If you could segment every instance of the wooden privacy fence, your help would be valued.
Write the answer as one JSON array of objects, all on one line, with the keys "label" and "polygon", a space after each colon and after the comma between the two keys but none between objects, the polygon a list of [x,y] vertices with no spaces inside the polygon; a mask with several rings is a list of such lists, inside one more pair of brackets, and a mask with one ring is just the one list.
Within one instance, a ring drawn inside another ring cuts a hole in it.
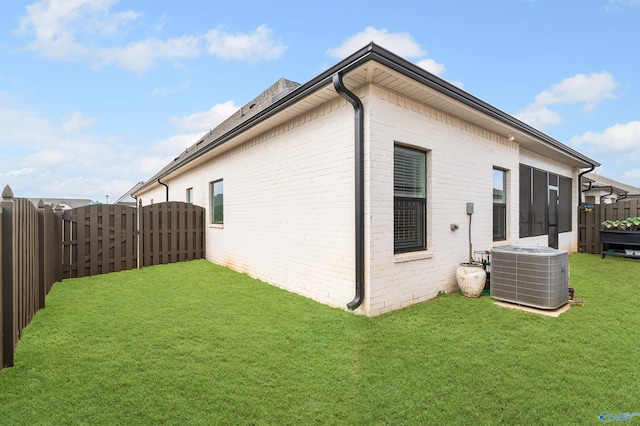
[{"label": "wooden privacy fence", "polygon": [[166,202],[138,208],[118,205],[94,205],[63,211],[57,206],[55,210],[40,201],[37,208],[27,199],[14,197],[11,187],[7,186],[2,193],[0,204],[0,360],[0,368],[13,366],[15,349],[23,329],[27,326],[37,311],[45,306],[45,298],[54,283],[66,278],[87,276],[148,266],[204,258],[205,254],[205,208],[182,202]]},{"label": "wooden privacy fence", "polygon": [[11,188],[7,186],[2,193],[2,200],[0,204],[0,269],[1,281],[0,304],[0,319],[2,335],[0,346],[1,367],[9,367],[14,365],[14,356],[15,348],[23,330],[29,323],[37,311],[45,306],[45,298],[54,283],[61,280],[60,235],[59,228],[61,212],[55,212],[41,201],[37,209],[28,199],[14,198]]},{"label": "wooden privacy fence", "polygon": [[586,209],[583,207],[578,211],[579,223],[578,250],[580,252],[595,254],[600,254],[600,229],[602,229],[601,223],[606,220],[622,220],[631,217],[636,217],[640,216],[640,199],[628,199],[609,204],[594,204],[592,209]]},{"label": "wooden privacy fence", "polygon": [[205,250],[205,208],[191,204],[180,202],[165,202],[137,208],[120,205],[91,205],[73,209],[64,212],[62,221],[63,273],[64,278],[80,277],[132,269],[137,267],[157,265],[204,258]]},{"label": "wooden privacy fence", "polygon": [[141,265],[148,266],[186,261],[205,257],[205,230],[206,216],[204,207],[182,202],[165,202],[146,206],[140,208],[140,216],[139,227],[142,238],[140,250],[142,257]]}]

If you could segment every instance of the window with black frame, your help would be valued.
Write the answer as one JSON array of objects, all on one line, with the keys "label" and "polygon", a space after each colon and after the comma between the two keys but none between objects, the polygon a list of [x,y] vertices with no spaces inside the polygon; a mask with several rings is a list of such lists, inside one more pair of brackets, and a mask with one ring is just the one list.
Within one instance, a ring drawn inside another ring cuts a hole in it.
[{"label": "window with black frame", "polygon": [[493,241],[501,241],[506,240],[506,222],[507,204],[506,181],[507,172],[505,170],[497,169],[493,169]]},{"label": "window with black frame", "polygon": [[223,180],[219,180],[210,183],[210,205],[211,223],[216,224],[221,224],[224,222],[223,207]]},{"label": "window with black frame", "polygon": [[394,252],[398,253],[422,250],[426,249],[426,152],[402,146],[396,145],[394,149]]}]

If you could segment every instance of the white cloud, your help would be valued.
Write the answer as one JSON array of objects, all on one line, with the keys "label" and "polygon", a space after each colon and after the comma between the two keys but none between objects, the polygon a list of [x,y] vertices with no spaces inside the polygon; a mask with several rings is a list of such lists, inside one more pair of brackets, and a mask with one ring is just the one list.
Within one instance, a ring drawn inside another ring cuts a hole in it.
[{"label": "white cloud", "polygon": [[81,112],[72,112],[74,113],[67,114],[62,125],[62,131],[65,133],[72,133],[93,126],[97,120],[93,118],[88,118],[84,116]]},{"label": "white cloud", "polygon": [[64,194],[59,197],[66,197],[70,188],[75,188],[74,197],[81,198],[88,198],[95,201],[106,202],[106,195],[109,195],[110,202],[114,201],[129,190],[135,183],[127,180],[112,178],[89,178],[79,176],[67,179],[55,179],[44,184],[41,188],[39,193],[30,195],[41,197],[55,197],[48,194]]},{"label": "white cloud", "polygon": [[227,60],[238,60],[253,63],[263,59],[271,59],[279,57],[286,50],[286,46],[281,42],[275,40],[273,36],[273,31],[265,25],[260,25],[254,32],[247,34],[230,34],[226,32],[220,27],[211,30],[206,34],[206,38],[208,45],[208,51],[210,55]]},{"label": "white cloud", "polygon": [[149,174],[154,174],[172,160],[185,149],[191,146],[203,136],[204,132],[193,132],[191,133],[181,133],[170,136],[170,137],[155,143],[149,147],[147,154],[145,158],[146,164],[156,164],[154,169],[148,170]]},{"label": "white cloud", "polygon": [[190,79],[178,85],[158,87],[151,91],[150,96],[152,98],[158,98],[168,96],[180,92],[189,88],[191,84]]},{"label": "white cloud", "polygon": [[617,124],[606,129],[603,133],[598,133],[589,131],[579,136],[572,138],[569,143],[573,146],[577,147],[584,146],[591,148],[594,152],[603,153],[625,153],[635,155],[640,154],[640,121],[632,121],[625,124]]},{"label": "white cloud", "polygon": [[416,64],[422,68],[438,76],[442,75],[446,70],[445,66],[436,62],[432,59],[428,58],[429,59],[424,59],[417,62]]},{"label": "white cloud", "polygon": [[132,11],[126,11],[121,13],[111,14],[110,9],[117,0],[44,0],[30,4],[26,8],[26,15],[20,20],[20,30],[25,33],[34,33],[35,41],[30,44],[29,48],[37,52],[42,56],[51,59],[65,61],[76,60],[93,54],[91,49],[76,41],[76,35],[112,35],[118,33],[132,21],[138,18],[138,14]]},{"label": "white cloud", "polygon": [[412,58],[417,60],[417,65],[438,76],[442,75],[446,70],[445,66],[430,58],[424,58],[427,54],[413,38],[410,34],[405,32],[393,33],[384,28],[380,29],[373,27],[366,27],[365,30],[348,38],[340,46],[328,49],[326,53],[328,56],[336,58],[344,58],[362,48],[373,42],[405,58]]},{"label": "white cloud", "polygon": [[605,71],[600,73],[580,74],[567,78],[536,95],[534,102],[515,115],[519,119],[539,129],[543,129],[563,123],[559,114],[549,109],[550,106],[559,105],[581,104],[583,112],[591,112],[595,110],[598,104],[604,100],[616,98],[614,92],[619,85],[611,74]]},{"label": "white cloud", "polygon": [[[36,38],[28,45],[29,49],[48,59],[67,62],[88,61],[96,68],[112,65],[141,74],[157,65],[159,61],[172,61],[195,58],[201,55],[206,46],[210,54],[225,59],[255,62],[280,56],[286,48],[281,42],[275,41],[272,30],[262,24],[253,33],[229,35],[216,28],[205,35],[196,34],[164,39],[148,38],[122,43],[121,39],[126,36],[128,29],[140,19],[140,14],[132,10],[117,12],[111,11],[118,0],[41,0],[26,6],[26,15],[21,18],[19,28],[21,34],[32,35]],[[160,18],[160,27],[167,18],[165,15]]]},{"label": "white cloud", "polygon": [[535,104],[546,106],[560,104],[583,104],[583,110],[587,111],[593,111],[596,107],[598,103],[606,99],[616,98],[613,92],[618,86],[618,84],[610,73],[606,72],[601,73],[579,74],[566,79],[539,94],[535,98]]},{"label": "white cloud", "polygon": [[68,153],[63,150],[53,150],[45,149],[29,155],[24,159],[25,163],[36,166],[40,167],[44,166],[48,166],[63,165],[68,159]]},{"label": "white cloud", "polygon": [[[207,111],[198,112],[182,117],[171,117],[170,122],[182,130],[204,133],[215,127],[238,110],[240,107],[236,105],[231,99],[230,101],[215,105]],[[195,142],[195,138],[192,142]]]},{"label": "white cloud", "polygon": [[230,101],[215,105],[208,110],[169,119],[179,129],[175,134],[162,140],[150,142],[133,138],[129,135],[98,134],[92,126],[97,121],[78,111],[64,113],[59,117],[48,117],[0,93],[0,185],[10,184],[17,197],[64,197],[69,196],[102,200],[107,193],[117,198],[140,180],[148,178],[165,166],[182,151],[196,142],[205,133],[231,115],[239,110],[239,106]]},{"label": "white cloud", "polygon": [[544,129],[556,125],[562,124],[563,120],[559,114],[541,105],[533,104],[516,114],[515,117],[537,129]]},{"label": "white cloud", "polygon": [[608,12],[619,9],[619,7],[630,6],[628,7],[640,6],[640,0],[609,0],[605,6],[605,10]]},{"label": "white cloud", "polygon": [[[12,99],[0,97],[0,127],[2,147],[0,157],[0,185],[10,184],[17,197],[37,196],[44,197],[61,197],[70,196],[103,200],[104,194],[119,196],[140,180],[146,178],[168,163],[181,148],[175,145],[155,146],[145,141],[134,140],[123,135],[112,135],[100,136],[93,132],[91,125],[96,121],[77,111],[62,115],[62,118],[42,116],[39,112],[24,106],[16,106]],[[188,142],[193,143],[195,136]]]},{"label": "white cloud", "polygon": [[353,36],[344,41],[339,47],[327,49],[327,55],[337,58],[343,58],[366,46],[372,41],[387,49],[388,49],[401,56],[409,58],[422,57],[427,53],[421,49],[418,43],[414,41],[409,33],[390,33],[385,28],[379,29],[372,27],[366,27],[364,31]]},{"label": "white cloud", "polygon": [[0,174],[0,176],[7,177],[14,177],[30,175],[37,170],[34,168],[20,168],[22,169],[13,170]]},{"label": "white cloud", "polygon": [[630,169],[632,170],[628,170],[623,173],[622,178],[625,182],[632,182],[633,185],[640,185],[640,169]]},{"label": "white cloud", "polygon": [[191,59],[200,56],[200,40],[194,36],[184,36],[167,40],[149,39],[133,42],[124,47],[104,48],[98,50],[92,54],[94,66],[98,68],[108,65],[114,64],[121,68],[130,70],[140,74],[151,68],[155,67],[159,60]]}]

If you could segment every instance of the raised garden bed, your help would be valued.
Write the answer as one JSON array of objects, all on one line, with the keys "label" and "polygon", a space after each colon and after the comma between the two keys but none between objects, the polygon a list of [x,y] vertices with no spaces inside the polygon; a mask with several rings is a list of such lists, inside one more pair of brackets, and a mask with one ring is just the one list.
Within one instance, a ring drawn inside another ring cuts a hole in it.
[{"label": "raised garden bed", "polygon": [[607,255],[622,256],[640,259],[640,231],[605,230],[600,230],[600,245],[601,257],[603,258]]}]

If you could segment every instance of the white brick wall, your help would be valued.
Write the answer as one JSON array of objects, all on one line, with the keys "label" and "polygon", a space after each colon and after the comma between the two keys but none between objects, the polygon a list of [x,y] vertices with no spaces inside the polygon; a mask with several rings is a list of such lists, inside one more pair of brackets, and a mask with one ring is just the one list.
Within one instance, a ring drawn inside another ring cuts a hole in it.
[{"label": "white brick wall", "polygon": [[[519,149],[517,143],[384,89],[371,86],[357,92],[365,107],[365,276],[365,299],[359,313],[378,315],[435,297],[440,292],[456,291],[455,272],[459,263],[468,260],[469,217],[466,213],[466,202],[473,202],[472,235],[473,251],[489,250],[495,246],[518,243],[519,162],[561,174],[573,173],[569,167]],[[207,232],[207,259],[343,310],[354,295],[354,147],[353,108],[340,97],[307,114],[282,125],[240,146],[223,145],[216,157],[167,182],[170,187],[170,199],[184,201],[186,188],[194,187],[194,203],[209,208],[209,182],[224,179],[224,226],[209,225]],[[428,186],[427,211],[428,250],[424,252],[393,255],[393,152],[394,142],[427,150]],[[507,242],[492,242],[492,170],[495,166],[507,170]],[[142,195],[143,203],[164,201],[164,186]],[[572,233],[560,237],[561,246],[571,245]],[[450,224],[458,224],[459,230],[451,231]]]},{"label": "white brick wall", "polygon": [[[466,202],[473,202],[475,209],[471,223],[473,250],[488,250],[493,247],[492,224],[492,169],[498,167],[508,170],[509,238],[517,238],[518,178],[519,157],[517,145],[497,135],[380,88],[372,88],[367,105],[371,137],[369,149],[371,153],[370,172],[371,197],[368,207],[371,224],[369,235],[370,264],[367,269],[369,293],[367,311],[372,315],[384,313],[435,297],[439,291],[450,292],[456,289],[455,272],[460,263],[468,260],[468,243],[469,217],[466,213]],[[428,151],[428,194],[427,198],[428,250],[421,255],[416,253],[393,255],[393,151],[394,143],[404,144]],[[459,230],[451,231],[451,224],[459,225]]]},{"label": "white brick wall", "polygon": [[[306,115],[283,125],[249,142],[228,151],[180,176],[169,181],[171,199],[183,201],[187,187],[194,187],[194,203],[206,207],[209,219],[209,182],[223,178],[224,190],[224,226],[210,225],[207,231],[206,257],[211,261],[330,305],[343,308],[354,297],[354,151],[353,108],[340,98]],[[144,198],[157,197],[155,189],[153,194],[145,194]]]}]

